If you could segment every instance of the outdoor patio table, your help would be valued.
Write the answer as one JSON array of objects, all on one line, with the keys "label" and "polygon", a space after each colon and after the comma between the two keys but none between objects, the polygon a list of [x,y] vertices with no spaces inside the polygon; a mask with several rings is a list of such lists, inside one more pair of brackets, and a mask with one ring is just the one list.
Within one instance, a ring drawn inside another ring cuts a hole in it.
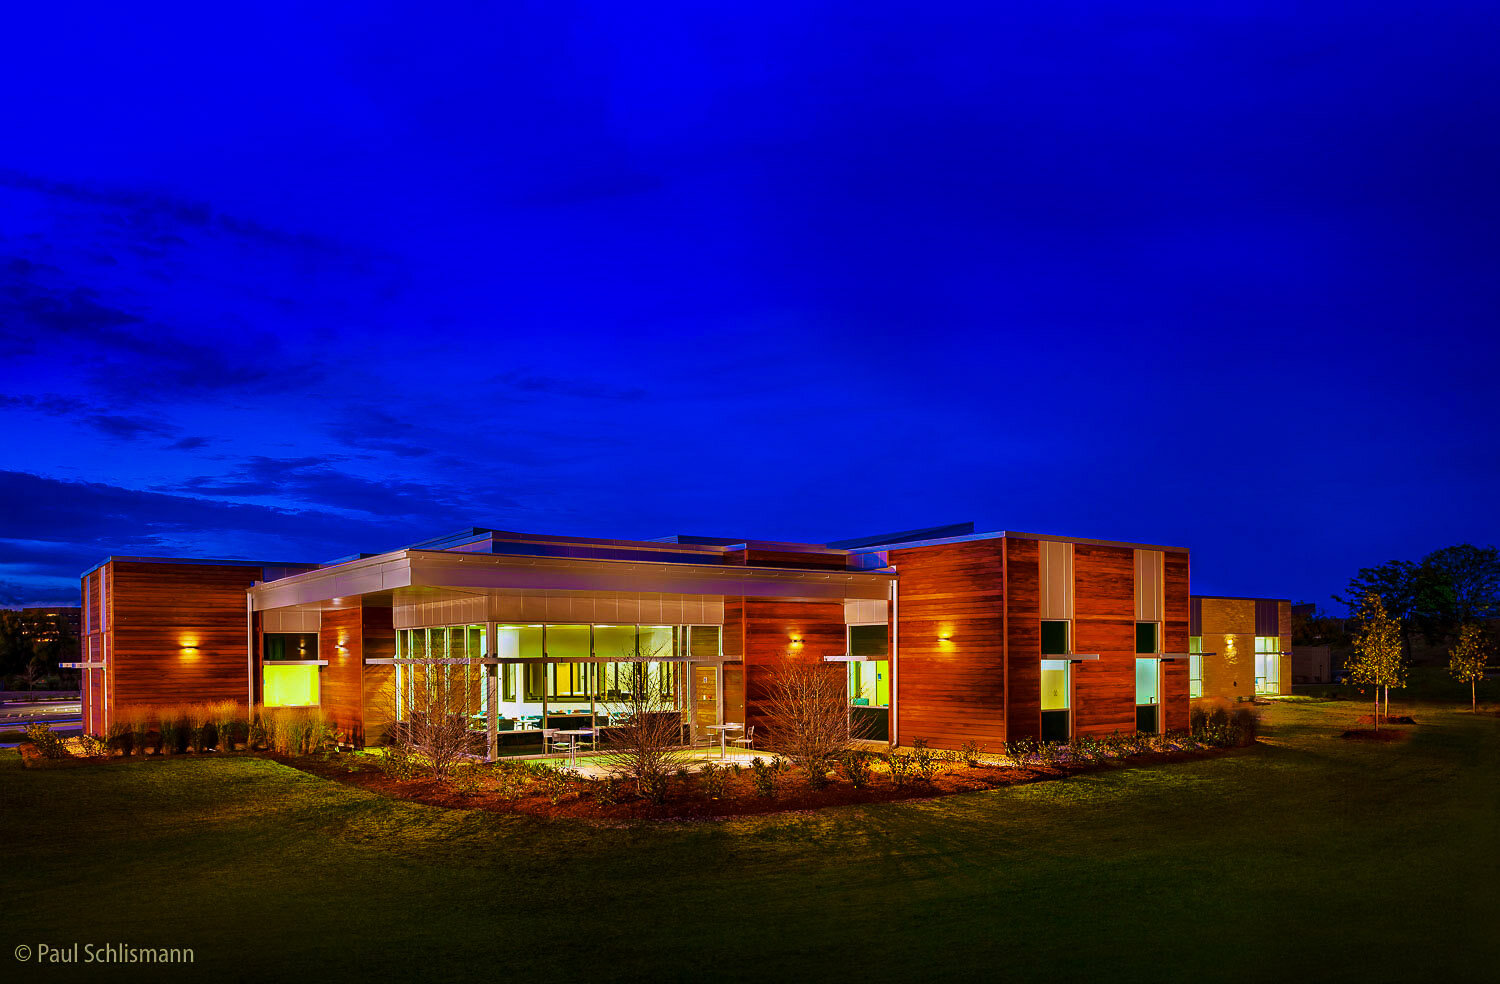
[{"label": "outdoor patio table", "polygon": [[743,724],[730,722],[726,722],[722,724],[707,726],[707,730],[712,731],[718,730],[721,740],[721,761],[727,757],[727,733],[730,731],[738,731],[743,730]]},{"label": "outdoor patio table", "polygon": [[556,732],[557,734],[570,736],[576,739],[575,740],[570,743],[569,752],[569,764],[576,764],[576,756],[578,743],[577,738],[584,736],[588,736],[594,733],[591,729],[573,729],[571,730],[561,730]]}]

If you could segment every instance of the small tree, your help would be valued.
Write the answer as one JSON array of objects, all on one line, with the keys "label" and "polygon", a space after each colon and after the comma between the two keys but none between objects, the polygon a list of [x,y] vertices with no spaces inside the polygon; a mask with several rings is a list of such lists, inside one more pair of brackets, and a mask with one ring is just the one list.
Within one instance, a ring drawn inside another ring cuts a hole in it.
[{"label": "small tree", "polygon": [[610,725],[603,735],[601,763],[614,777],[633,780],[640,795],[657,803],[665,797],[668,777],[681,763],[684,757],[681,711],[674,692],[650,666],[660,655],[659,649],[648,653],[623,652],[616,664],[617,671],[626,673],[622,685],[604,703],[609,712]]},{"label": "small tree", "polygon": [[[448,780],[462,761],[480,755],[482,739],[471,729],[468,716],[464,711],[470,696],[467,676],[453,673],[450,664],[431,663],[410,665],[407,685],[402,687],[401,698],[407,712],[405,721],[390,721],[386,733],[386,741],[398,755],[419,763],[437,779]],[[394,680],[388,687],[391,699],[381,703],[394,709],[396,694]]]},{"label": "small tree", "polygon": [[771,669],[763,712],[769,747],[807,772],[810,782],[820,786],[841,756],[851,747],[848,700],[843,665],[809,661],[787,655]]},{"label": "small tree", "polygon": [[1471,623],[1462,625],[1457,643],[1450,653],[1449,669],[1452,676],[1462,682],[1469,682],[1471,686],[1471,709],[1477,714],[1477,681],[1483,678],[1486,659],[1485,649],[1482,631],[1478,625]]},{"label": "small tree", "polygon": [[1363,598],[1356,613],[1361,625],[1354,637],[1350,677],[1353,682],[1371,685],[1375,690],[1375,726],[1378,731],[1381,715],[1381,689],[1385,690],[1385,714],[1389,711],[1388,698],[1390,687],[1404,685],[1405,665],[1401,626],[1387,613],[1378,593],[1369,592]]}]

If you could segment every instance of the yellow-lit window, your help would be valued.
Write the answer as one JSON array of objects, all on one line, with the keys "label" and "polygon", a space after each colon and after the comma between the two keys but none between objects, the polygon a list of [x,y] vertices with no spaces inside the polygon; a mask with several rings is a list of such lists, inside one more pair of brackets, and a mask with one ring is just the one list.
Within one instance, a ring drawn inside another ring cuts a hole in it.
[{"label": "yellow-lit window", "polygon": [[315,706],[319,704],[319,667],[312,665],[279,665],[265,664],[263,668],[263,702],[265,706]]}]

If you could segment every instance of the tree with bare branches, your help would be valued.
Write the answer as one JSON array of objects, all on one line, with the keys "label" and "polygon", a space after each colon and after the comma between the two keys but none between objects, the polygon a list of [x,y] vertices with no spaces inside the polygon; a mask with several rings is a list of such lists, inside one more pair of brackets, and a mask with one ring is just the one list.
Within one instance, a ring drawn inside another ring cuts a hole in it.
[{"label": "tree with bare branches", "polygon": [[772,667],[765,693],[763,720],[769,748],[805,770],[812,785],[821,785],[841,755],[850,748],[853,737],[850,730],[847,684],[843,664],[816,662],[788,654]]},{"label": "tree with bare branches", "polygon": [[380,703],[388,712],[385,742],[394,755],[410,760],[439,779],[447,780],[460,763],[478,756],[482,753],[482,739],[471,727],[466,709],[469,696],[467,676],[451,672],[456,668],[447,664],[410,665],[401,690],[400,701],[406,712],[403,720],[396,720],[397,693],[394,679],[386,688],[386,697]]},{"label": "tree with bare branches", "polygon": [[603,732],[601,763],[616,778],[633,780],[640,795],[657,803],[665,797],[668,777],[686,757],[682,734],[683,716],[672,687],[648,665],[662,658],[660,647],[648,653],[634,651],[623,653],[613,666],[620,679],[604,702],[609,714],[610,726]]}]

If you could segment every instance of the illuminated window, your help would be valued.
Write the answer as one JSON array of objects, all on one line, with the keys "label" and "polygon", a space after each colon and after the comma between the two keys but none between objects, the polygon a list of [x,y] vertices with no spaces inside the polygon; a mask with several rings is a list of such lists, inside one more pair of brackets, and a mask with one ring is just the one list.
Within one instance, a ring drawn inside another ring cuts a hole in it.
[{"label": "illuminated window", "polygon": [[1189,640],[1189,676],[1190,698],[1198,698],[1202,696],[1202,674],[1203,670],[1202,653],[1202,636],[1192,636]]},{"label": "illuminated window", "polygon": [[1040,700],[1042,739],[1050,741],[1066,741],[1070,736],[1070,663],[1066,660],[1054,660],[1042,659],[1041,664],[1041,695]]},{"label": "illuminated window", "polygon": [[857,660],[848,662],[850,704],[854,706],[889,707],[889,660]]},{"label": "illuminated window", "polygon": [[1138,658],[1136,662],[1136,726],[1138,731],[1155,733],[1160,730],[1159,712],[1160,660],[1153,658],[1144,659]]},{"label": "illuminated window", "polygon": [[1136,654],[1153,654],[1159,652],[1158,643],[1158,624],[1154,622],[1136,622]]},{"label": "illuminated window", "polygon": [[1260,694],[1280,694],[1279,674],[1280,664],[1280,637],[1257,637],[1255,639],[1255,693]]},{"label": "illuminated window", "polygon": [[263,669],[263,704],[270,707],[315,706],[319,704],[319,667],[315,666],[264,664]]},{"label": "illuminated window", "polygon": [[1069,654],[1069,623],[1065,621],[1044,620],[1040,624],[1041,654]]}]

